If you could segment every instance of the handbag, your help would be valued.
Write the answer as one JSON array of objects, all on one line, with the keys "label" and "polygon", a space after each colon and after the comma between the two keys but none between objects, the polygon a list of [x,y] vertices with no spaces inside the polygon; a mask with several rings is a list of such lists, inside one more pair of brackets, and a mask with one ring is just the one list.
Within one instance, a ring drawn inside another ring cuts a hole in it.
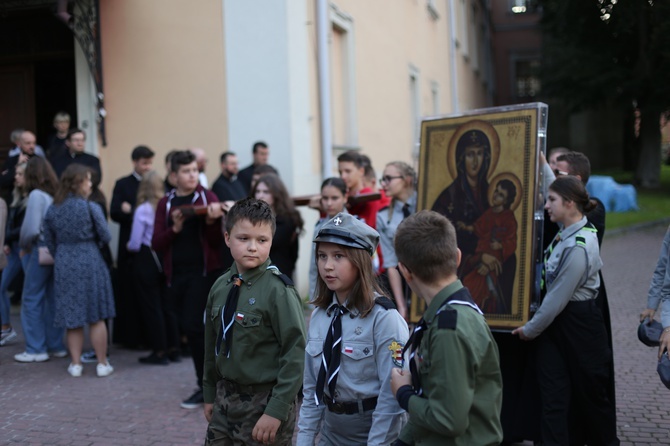
[{"label": "handbag", "polygon": [[54,265],[54,259],[49,250],[47,246],[39,246],[38,249],[38,261],[39,265],[46,266]]},{"label": "handbag", "polygon": [[102,242],[97,230],[95,222],[93,216],[90,202],[88,203],[89,213],[92,224],[95,237],[96,244],[99,249],[104,262],[108,269],[111,271],[113,267],[113,260],[112,256],[111,251],[108,244]]}]

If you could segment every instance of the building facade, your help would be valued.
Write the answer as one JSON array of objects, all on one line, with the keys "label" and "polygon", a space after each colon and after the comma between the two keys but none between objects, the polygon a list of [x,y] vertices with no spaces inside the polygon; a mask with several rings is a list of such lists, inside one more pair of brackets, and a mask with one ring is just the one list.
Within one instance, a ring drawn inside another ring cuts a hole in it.
[{"label": "building facade", "polygon": [[[218,156],[229,149],[237,153],[242,167],[251,161],[251,145],[261,139],[270,145],[270,163],[277,168],[292,195],[316,194],[323,177],[337,174],[336,158],[343,150],[358,149],[370,157],[379,174],[388,161],[416,162],[420,117],[452,113],[493,105],[494,82],[492,66],[490,13],[486,0],[404,0],[392,3],[381,0],[272,0],[141,0],[11,0],[0,5],[5,38],[0,53],[0,75],[24,86],[21,94],[1,95],[0,108],[13,117],[0,128],[7,135],[15,127],[35,128],[40,142],[50,133],[54,113],[65,109],[88,134],[87,151],[100,157],[103,168],[102,190],[109,196],[115,180],[131,172],[130,152],[138,143],[150,146],[157,154],[155,168],[163,173],[163,157],[169,150],[190,147],[204,147],[210,161],[206,172],[211,183],[219,173]],[[313,223],[318,217],[315,211],[302,211],[308,230],[302,237],[297,283],[305,292]],[[92,31],[84,45],[54,14],[65,4],[74,17],[74,23],[87,25]]]}]

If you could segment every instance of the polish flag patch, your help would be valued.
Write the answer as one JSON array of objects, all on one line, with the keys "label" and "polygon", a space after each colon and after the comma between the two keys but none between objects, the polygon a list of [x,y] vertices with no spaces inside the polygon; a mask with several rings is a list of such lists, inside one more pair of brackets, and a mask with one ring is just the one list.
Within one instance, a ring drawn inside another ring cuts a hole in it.
[{"label": "polish flag patch", "polygon": [[237,313],[236,315],[236,319],[238,322],[242,322],[244,319],[244,314],[240,313]]},{"label": "polish flag patch", "polygon": [[344,348],[344,352],[350,354],[354,353],[353,352],[353,348],[351,347],[346,347],[346,345]]}]

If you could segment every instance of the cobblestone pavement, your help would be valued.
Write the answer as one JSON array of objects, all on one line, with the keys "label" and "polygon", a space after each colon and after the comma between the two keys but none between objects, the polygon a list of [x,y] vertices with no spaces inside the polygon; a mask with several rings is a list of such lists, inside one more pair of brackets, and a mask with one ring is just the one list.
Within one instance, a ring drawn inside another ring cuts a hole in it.
[{"label": "cobblestone pavement", "polygon": [[656,264],[666,227],[661,225],[644,230],[622,234],[615,237],[604,239],[602,256],[604,261],[603,274],[607,288],[611,314],[614,340],[618,433],[623,445],[670,445],[670,391],[661,382],[656,371],[657,357],[657,349],[644,346],[637,338],[636,332],[640,313],[646,306],[646,298],[652,274]]},{"label": "cobblestone pavement", "polygon": [[[0,444],[43,445],[183,445],[202,444],[206,426],[201,410],[184,410],[179,407],[179,402],[190,395],[195,385],[194,369],[189,358],[168,366],[143,366],[136,359],[146,353],[112,348],[110,361],[117,371],[107,378],[96,378],[94,364],[86,364],[83,377],[76,379],[67,374],[68,359],[54,359],[38,364],[23,364],[13,361],[13,355],[23,351],[22,336],[16,341],[0,350]],[[623,445],[647,445],[670,444],[670,391],[663,386],[656,373],[656,351],[641,344],[636,337],[638,315],[646,304],[646,294],[666,227],[657,227],[607,237],[603,246],[604,274],[608,290],[614,334],[619,434]],[[15,327],[20,328],[18,309],[14,306],[12,318]]]}]

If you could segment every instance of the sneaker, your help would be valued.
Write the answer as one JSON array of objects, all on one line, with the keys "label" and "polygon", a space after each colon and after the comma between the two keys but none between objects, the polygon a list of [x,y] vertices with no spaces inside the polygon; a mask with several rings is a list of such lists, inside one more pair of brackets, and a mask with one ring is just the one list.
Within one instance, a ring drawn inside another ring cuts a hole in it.
[{"label": "sneaker", "polygon": [[197,391],[192,394],[189,398],[183,401],[180,406],[185,409],[195,409],[204,403],[204,398],[202,389],[198,389]]},{"label": "sneaker", "polygon": [[110,365],[108,361],[107,360],[105,364],[99,363],[97,364],[96,371],[98,377],[105,377],[110,375],[114,370],[112,366]]},{"label": "sneaker", "polygon": [[80,364],[70,364],[67,370],[69,374],[73,377],[81,377],[83,370],[83,366]]},{"label": "sneaker", "polygon": [[0,346],[3,346],[15,339],[18,337],[17,333],[14,329],[10,327],[9,329],[3,330],[0,333]]},{"label": "sneaker", "polygon": [[81,358],[81,362],[84,363],[95,363],[97,362],[97,358],[94,350],[90,350],[83,353],[82,352]]},{"label": "sneaker", "polygon": [[23,352],[15,355],[14,358],[16,361],[25,363],[36,362],[43,362],[49,360],[49,355],[46,353],[31,354],[27,352]]},{"label": "sneaker", "polygon": [[49,352],[49,355],[56,358],[64,358],[68,356],[68,351],[66,350],[57,350],[59,351],[55,351]]},{"label": "sneaker", "polygon": [[143,357],[138,358],[139,362],[143,364],[156,365],[169,365],[169,360],[167,356],[159,356],[156,352],[152,352],[150,355]]},{"label": "sneaker", "polygon": [[181,355],[179,351],[178,350],[174,350],[169,352],[168,352],[167,356],[169,360],[170,361],[176,363],[182,362],[181,361]]}]

